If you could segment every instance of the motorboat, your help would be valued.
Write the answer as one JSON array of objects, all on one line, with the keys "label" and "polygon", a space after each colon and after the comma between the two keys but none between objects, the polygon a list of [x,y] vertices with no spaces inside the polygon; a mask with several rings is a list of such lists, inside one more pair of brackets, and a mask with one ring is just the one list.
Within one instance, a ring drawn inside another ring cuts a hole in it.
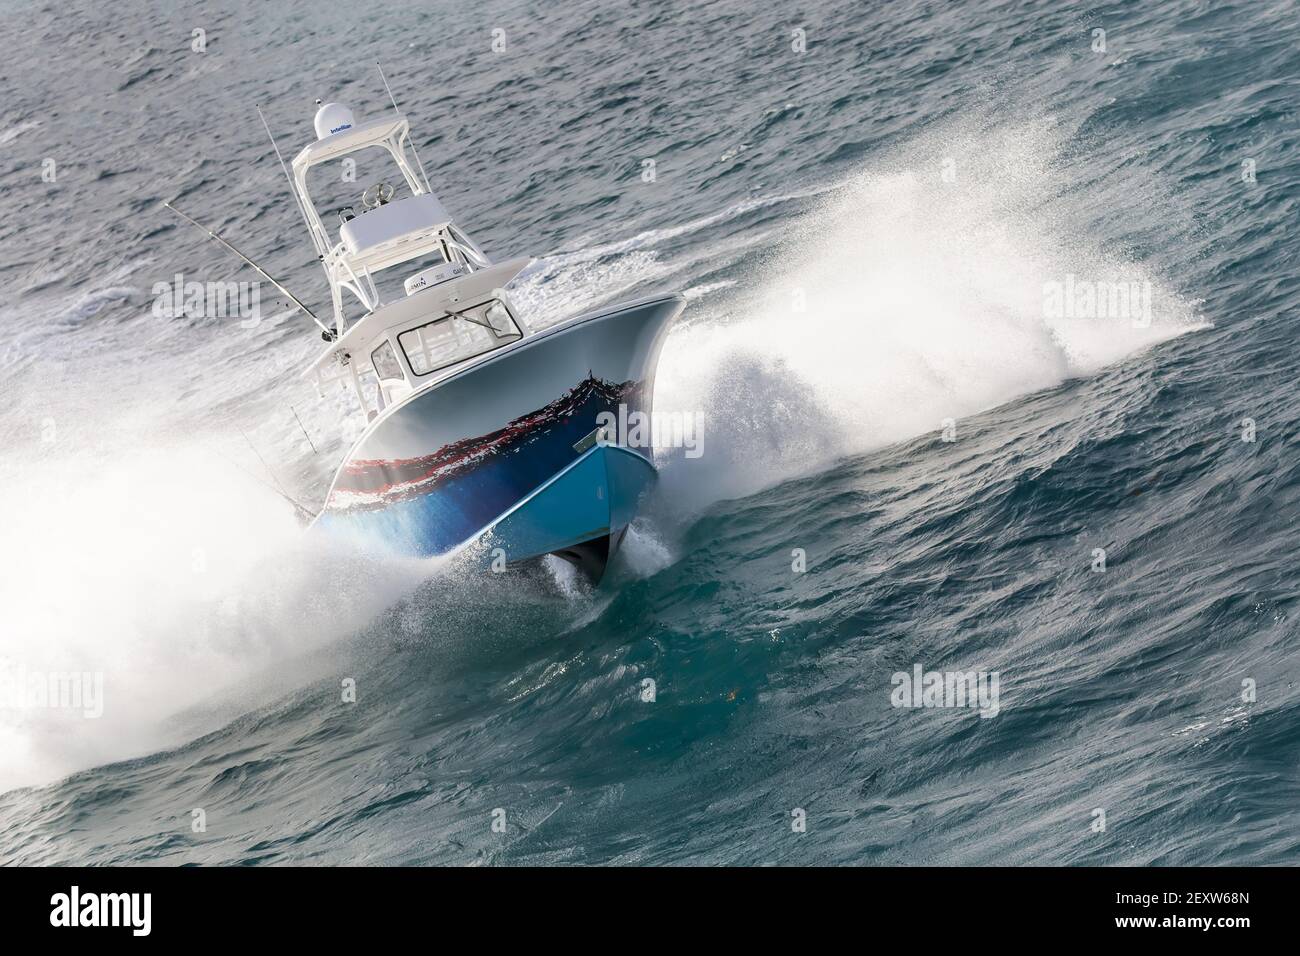
[{"label": "motorboat", "polygon": [[[363,539],[400,553],[429,558],[469,549],[497,571],[554,554],[578,567],[593,582],[599,581],[656,477],[652,448],[636,446],[605,423],[651,413],[656,367],[667,330],[685,305],[678,295],[615,304],[534,331],[507,289],[530,266],[530,258],[490,259],[456,222],[434,192],[411,138],[409,120],[399,112],[360,123],[343,103],[317,103],[315,138],[291,160],[291,188],[328,283],[334,317],[321,325],[325,348],[304,372],[321,388],[345,387],[366,424],[339,466],[311,531]],[[392,180],[375,180],[361,193],[360,203],[323,216],[312,196],[318,174],[336,187],[340,169],[361,169],[360,155],[385,160]]]}]

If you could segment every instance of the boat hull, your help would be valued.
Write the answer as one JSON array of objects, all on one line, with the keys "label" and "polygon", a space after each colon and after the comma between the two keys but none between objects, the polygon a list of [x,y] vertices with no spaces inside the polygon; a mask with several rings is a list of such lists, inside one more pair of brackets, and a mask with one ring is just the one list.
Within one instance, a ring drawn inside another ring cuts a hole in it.
[{"label": "boat hull", "polygon": [[363,538],[399,553],[425,557],[446,554],[481,540],[491,546],[483,553],[498,566],[556,552],[598,579],[655,475],[649,448],[626,448],[596,440],[602,412],[624,420],[637,411],[650,416],[656,363],[669,325],[682,308],[681,300],[674,297],[613,308],[532,336],[407,397],[384,412],[357,442],[336,476],[317,526],[324,530]]}]

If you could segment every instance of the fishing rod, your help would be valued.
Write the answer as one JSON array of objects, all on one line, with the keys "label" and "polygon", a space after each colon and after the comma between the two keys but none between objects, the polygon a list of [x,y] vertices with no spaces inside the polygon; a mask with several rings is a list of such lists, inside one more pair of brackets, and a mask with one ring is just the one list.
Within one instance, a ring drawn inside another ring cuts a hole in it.
[{"label": "fishing rod", "polygon": [[314,454],[320,454],[302,422],[294,406],[291,403],[289,406],[299,426]]},{"label": "fishing rod", "polygon": [[207,228],[165,200],[162,205],[205,233],[254,269],[304,312],[310,316],[326,335],[334,337],[334,331],[317,317],[311,309],[277,280],[256,263],[215,232]]},{"label": "fishing rod", "polygon": [[240,428],[239,430],[274,483],[270,483],[212,445],[207,445],[211,450],[228,463],[284,500],[291,505],[301,525],[309,524],[318,517],[318,513],[311,510],[298,501],[286,491],[273,470],[268,465],[247,434]]}]

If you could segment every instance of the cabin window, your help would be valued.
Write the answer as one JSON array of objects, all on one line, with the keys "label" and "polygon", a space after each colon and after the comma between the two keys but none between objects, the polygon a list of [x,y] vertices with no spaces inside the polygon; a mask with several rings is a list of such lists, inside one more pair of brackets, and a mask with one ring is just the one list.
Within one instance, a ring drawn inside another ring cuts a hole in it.
[{"label": "cabin window", "polygon": [[404,380],[404,376],[396,354],[391,343],[386,340],[372,352],[372,363],[380,380]]},{"label": "cabin window", "polygon": [[420,376],[442,369],[503,346],[522,337],[518,327],[505,304],[496,299],[449,314],[445,314],[423,325],[399,333],[398,342],[415,375]]}]

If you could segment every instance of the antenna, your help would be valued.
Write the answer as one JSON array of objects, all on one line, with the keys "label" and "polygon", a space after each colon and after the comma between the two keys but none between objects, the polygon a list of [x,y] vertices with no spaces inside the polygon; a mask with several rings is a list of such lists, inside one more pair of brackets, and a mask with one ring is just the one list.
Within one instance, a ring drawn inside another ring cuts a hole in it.
[{"label": "antenna", "polygon": [[336,334],[317,317],[315,313],[282,284],[268,273],[260,266],[220,236],[213,231],[208,229],[178,209],[169,202],[165,201],[161,204],[204,232],[250,266],[271,283],[282,293],[313,319],[316,324],[328,335],[332,337]]},{"label": "antenna", "polygon": [[[324,254],[325,248],[320,242],[305,209],[302,199],[294,185],[292,178],[267,121],[261,108],[257,104],[256,109],[267,132],[277,158],[282,169],[308,232],[313,237],[313,243],[317,248],[319,254]],[[318,107],[321,101],[317,100]]]},{"label": "antenna", "polygon": [[[387,92],[394,107],[395,112],[401,117],[402,113],[392,92],[380,63],[377,59],[376,61],[376,67]],[[426,191],[432,192],[430,184],[424,167],[420,159],[413,138],[409,140],[412,150],[425,183]]]}]

